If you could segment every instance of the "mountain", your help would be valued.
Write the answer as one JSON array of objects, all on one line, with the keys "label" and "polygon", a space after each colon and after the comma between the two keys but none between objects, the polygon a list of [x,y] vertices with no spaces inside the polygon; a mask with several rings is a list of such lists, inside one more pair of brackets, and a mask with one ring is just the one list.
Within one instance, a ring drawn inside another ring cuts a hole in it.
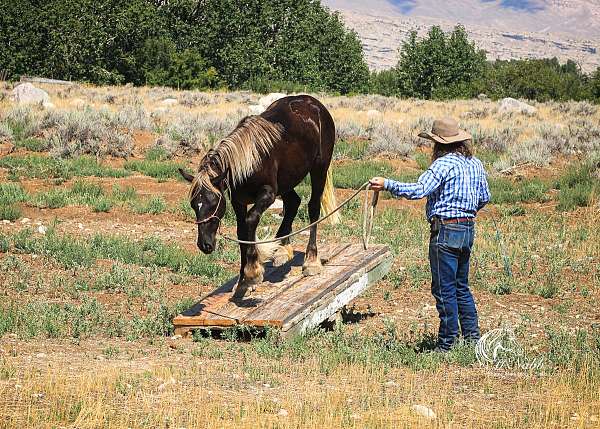
[{"label": "mountain", "polygon": [[384,69],[395,65],[399,46],[413,28],[423,35],[432,25],[438,25],[447,30],[460,23],[465,26],[470,36],[478,46],[486,51],[489,59],[498,59],[557,57],[563,62],[569,59],[576,61],[586,71],[592,71],[600,66],[600,0],[368,0],[322,0],[326,6],[341,13],[347,25],[357,31],[362,40],[367,60],[371,69]]}]

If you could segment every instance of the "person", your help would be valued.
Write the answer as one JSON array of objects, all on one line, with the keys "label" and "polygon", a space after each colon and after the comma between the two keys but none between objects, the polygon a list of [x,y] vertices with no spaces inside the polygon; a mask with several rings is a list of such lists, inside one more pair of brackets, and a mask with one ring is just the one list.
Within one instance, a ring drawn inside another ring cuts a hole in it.
[{"label": "person", "polygon": [[431,290],[436,302],[436,306],[440,320],[436,351],[446,352],[455,344],[459,337],[459,323],[461,334],[466,341],[477,341],[480,337],[480,332],[476,307],[473,296],[469,288],[469,262],[474,239],[474,223],[477,213],[489,202],[491,197],[484,168],[482,162],[473,155],[470,145],[472,138],[466,131],[460,130],[456,121],[449,117],[434,121],[431,132],[421,132],[419,136],[433,141],[434,145],[431,165],[419,178],[416,183],[402,183],[389,178],[375,177],[370,180],[370,188],[379,191],[383,190],[388,191],[394,196],[415,200],[427,197],[426,215],[430,225],[429,257],[431,272]]}]

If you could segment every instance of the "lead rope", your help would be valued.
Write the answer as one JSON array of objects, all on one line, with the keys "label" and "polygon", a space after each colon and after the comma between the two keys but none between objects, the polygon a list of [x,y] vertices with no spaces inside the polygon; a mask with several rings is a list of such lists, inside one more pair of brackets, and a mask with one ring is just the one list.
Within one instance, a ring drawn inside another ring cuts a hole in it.
[{"label": "lead rope", "polygon": [[363,210],[363,224],[362,239],[364,250],[368,248],[370,238],[372,230],[375,208],[378,202],[378,191],[374,191],[372,201],[370,205],[368,203],[368,191],[369,183],[368,181],[359,187],[357,191],[334,209],[333,211],[314,222],[298,230],[287,235],[266,240],[249,241],[241,240],[228,236],[219,232],[219,235],[226,240],[240,244],[253,245],[268,244],[278,242],[282,240],[287,239],[299,234],[324,221],[340,210],[360,194],[360,192],[365,191],[365,204]]}]

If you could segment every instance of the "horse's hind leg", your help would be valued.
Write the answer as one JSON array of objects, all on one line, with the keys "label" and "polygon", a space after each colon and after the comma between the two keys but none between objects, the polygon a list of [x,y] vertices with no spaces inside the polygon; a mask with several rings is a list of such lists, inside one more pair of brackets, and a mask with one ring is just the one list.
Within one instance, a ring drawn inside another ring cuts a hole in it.
[{"label": "horse's hind leg", "polygon": [[[321,199],[325,185],[327,173],[327,166],[319,168],[315,168],[311,173],[311,197],[308,204],[308,210],[310,223],[316,222],[319,218],[320,212]],[[310,235],[303,266],[303,275],[308,276],[316,275],[322,273],[322,266],[317,249],[317,225],[310,227]]]},{"label": "horse's hind leg", "polygon": [[[298,209],[301,203],[301,199],[294,189],[282,195],[283,204],[284,206],[283,219],[280,227],[276,234],[276,238],[291,234],[293,221],[297,215]],[[290,243],[290,238],[286,238],[281,241],[282,246],[277,249],[273,257],[273,263],[276,267],[282,265],[291,260],[293,256],[293,249]]]}]

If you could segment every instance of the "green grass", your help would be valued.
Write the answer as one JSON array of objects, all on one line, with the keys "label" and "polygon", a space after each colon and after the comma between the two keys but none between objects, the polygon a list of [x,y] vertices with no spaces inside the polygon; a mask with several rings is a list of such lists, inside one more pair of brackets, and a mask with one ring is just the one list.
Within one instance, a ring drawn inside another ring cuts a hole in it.
[{"label": "green grass", "polygon": [[335,144],[334,148],[333,159],[341,159],[362,160],[366,153],[368,146],[369,141],[365,140],[355,140],[351,141],[345,140],[340,140]]},{"label": "green grass", "polygon": [[499,204],[512,204],[526,202],[546,202],[550,200],[548,193],[550,187],[549,183],[536,178],[530,179],[525,179],[521,181],[513,181],[508,179],[491,177],[489,181],[490,190],[492,195],[492,203]]},{"label": "green grass", "polygon": [[5,220],[14,221],[18,219],[22,216],[22,211],[20,207],[16,205],[0,205],[0,220]]},{"label": "green grass", "polygon": [[76,238],[67,234],[61,235],[55,232],[54,228],[49,228],[44,236],[34,235],[30,229],[23,229],[10,237],[16,253],[33,253],[46,256],[53,259],[65,268],[86,267],[91,267],[97,259],[109,259],[123,263],[149,267],[156,267],[169,268],[172,272],[204,277],[212,283],[218,284],[224,281],[232,274],[223,268],[218,262],[223,256],[219,251],[209,256],[187,252],[178,247],[162,243],[159,239],[152,237],[145,238],[141,241],[133,241],[122,237],[97,234],[92,239]]},{"label": "green grass", "polygon": [[600,175],[600,159],[594,159],[573,166],[560,178],[556,186],[559,191],[558,198],[559,202],[557,209],[563,211],[571,211],[578,207],[584,207],[589,206],[599,190]]},{"label": "green grass", "polygon": [[19,202],[25,202],[28,198],[28,193],[24,190],[20,184],[12,183],[0,183],[0,205],[8,205]]},{"label": "green grass", "polygon": [[8,169],[11,176],[16,177],[38,178],[45,179],[52,178],[69,179],[75,176],[85,176],[108,177],[119,178],[128,176],[131,173],[123,169],[116,169],[102,165],[95,158],[87,156],[83,156],[71,159],[60,159],[37,154],[31,154],[24,156],[9,155],[0,159],[0,167]]},{"label": "green grass", "polygon": [[28,139],[18,140],[14,145],[19,148],[23,148],[29,151],[36,152],[42,152],[47,151],[49,146],[47,141],[41,139],[35,138],[26,138]]},{"label": "green grass", "polygon": [[334,186],[338,188],[355,189],[359,187],[371,178],[377,176],[389,177],[393,172],[393,168],[389,163],[381,161],[355,161],[336,165],[333,169],[333,176]]},{"label": "green grass", "polygon": [[165,201],[162,197],[152,197],[146,200],[136,203],[133,207],[134,211],[138,214],[154,214],[154,215],[163,213],[166,209],[167,205]]},{"label": "green grass", "polygon": [[163,148],[159,147],[153,147],[146,152],[145,159],[149,161],[164,161],[170,158],[170,156],[168,152]]},{"label": "green grass", "polygon": [[144,175],[158,179],[160,181],[165,181],[169,179],[182,179],[177,168],[184,168],[183,164],[170,161],[159,161],[146,159],[144,160],[131,160],[126,162],[124,166],[125,169],[136,171]]}]

